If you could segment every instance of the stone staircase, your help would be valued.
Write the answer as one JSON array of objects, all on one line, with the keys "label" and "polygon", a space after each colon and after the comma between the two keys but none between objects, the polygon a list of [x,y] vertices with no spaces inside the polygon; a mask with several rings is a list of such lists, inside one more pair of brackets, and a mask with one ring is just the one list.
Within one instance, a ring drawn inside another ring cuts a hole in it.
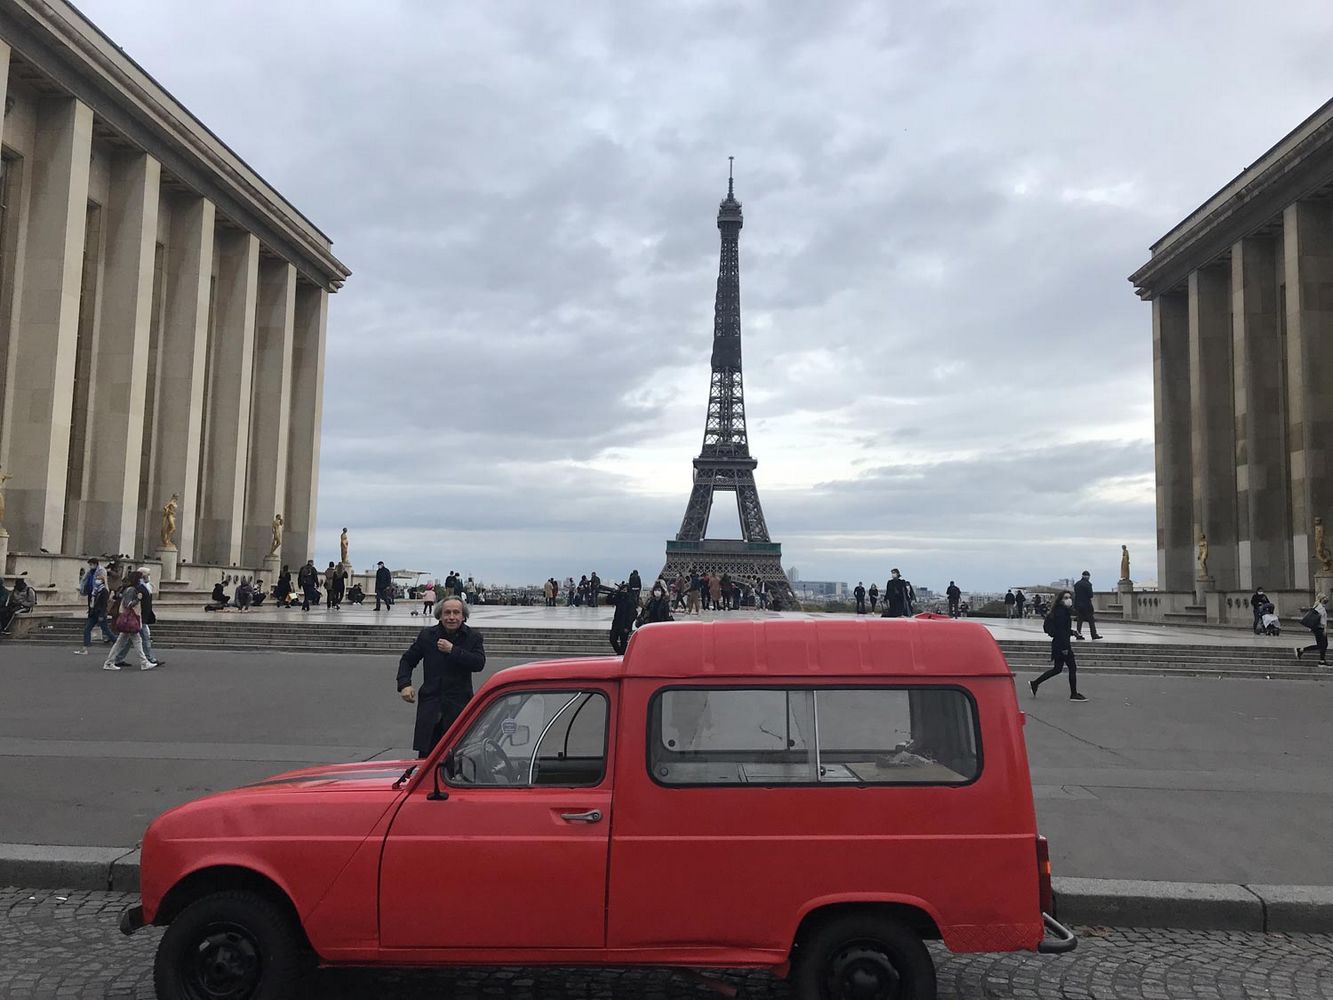
[{"label": "stone staircase", "polygon": [[[214,620],[164,620],[154,627],[154,644],[161,648],[233,649],[246,651],[355,653],[398,656],[411,643],[421,624],[338,623],[314,622],[298,616],[290,620],[220,615]],[[1333,671],[1320,671],[1311,659],[1295,660],[1291,648],[1301,636],[1274,638],[1271,645],[1256,647],[1194,644],[1160,644],[1086,640],[1075,645],[1080,671],[1187,676],[1220,676],[1283,679],[1333,678]],[[565,629],[486,627],[484,631],[487,651],[493,655],[538,658],[611,655],[605,629]],[[81,643],[83,622],[74,618],[38,617],[23,621],[22,633],[11,637],[18,641],[74,647]],[[1022,674],[1040,672],[1049,666],[1049,640],[1002,640],[1001,647],[1013,671]]]}]

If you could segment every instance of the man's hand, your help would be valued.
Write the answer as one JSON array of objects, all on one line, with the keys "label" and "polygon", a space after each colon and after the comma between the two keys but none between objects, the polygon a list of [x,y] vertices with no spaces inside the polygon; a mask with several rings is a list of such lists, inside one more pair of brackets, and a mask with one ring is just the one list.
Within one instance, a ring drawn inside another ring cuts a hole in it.
[{"label": "man's hand", "polygon": [[442,653],[447,654],[451,652],[454,647],[453,643],[446,639],[442,638],[437,640],[437,649]]},{"label": "man's hand", "polygon": [[415,703],[415,693],[414,689],[410,684],[401,689],[399,693],[403,700],[408,703]]}]

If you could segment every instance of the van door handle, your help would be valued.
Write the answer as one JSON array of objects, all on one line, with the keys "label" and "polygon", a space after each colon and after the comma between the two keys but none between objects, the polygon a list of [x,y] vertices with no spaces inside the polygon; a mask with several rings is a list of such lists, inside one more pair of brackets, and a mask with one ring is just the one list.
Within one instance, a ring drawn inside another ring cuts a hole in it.
[{"label": "van door handle", "polygon": [[593,809],[585,812],[571,813],[561,813],[560,818],[568,822],[596,823],[602,819],[602,814],[600,810]]}]

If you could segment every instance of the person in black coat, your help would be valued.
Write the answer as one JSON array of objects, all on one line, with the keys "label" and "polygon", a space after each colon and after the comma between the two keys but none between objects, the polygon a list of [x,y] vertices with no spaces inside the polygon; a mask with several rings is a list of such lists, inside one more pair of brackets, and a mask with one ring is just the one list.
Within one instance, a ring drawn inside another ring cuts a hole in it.
[{"label": "person in black coat", "polygon": [[382,562],[378,562],[375,580],[375,590],[376,604],[374,610],[379,611],[382,600],[390,611],[393,603],[392,586],[392,573]]},{"label": "person in black coat", "polygon": [[659,579],[651,591],[649,600],[638,617],[637,624],[643,624],[675,621],[671,611],[671,604],[666,591],[665,584]]},{"label": "person in black coat", "polygon": [[628,586],[636,606],[640,603],[642,588],[641,576],[636,568],[631,573],[628,579]]},{"label": "person in black coat", "polygon": [[609,636],[610,642],[614,652],[618,655],[624,655],[636,618],[638,607],[632,592],[623,582],[615,588],[605,587],[599,588],[601,594],[607,597],[614,610]]},{"label": "person in black coat", "polygon": [[859,581],[853,592],[855,601],[857,614],[866,614],[866,596],[867,592],[862,582]]},{"label": "person in black coat", "polygon": [[1028,683],[1034,698],[1042,683],[1058,675],[1063,667],[1067,667],[1071,701],[1082,702],[1088,699],[1077,691],[1076,664],[1070,639],[1075,634],[1072,624],[1072,617],[1074,601],[1072,594],[1068,590],[1060,592],[1053,604],[1044,624],[1045,631],[1051,638],[1051,650],[1052,668]]},{"label": "person in black coat", "polygon": [[1093,599],[1093,589],[1090,579],[1090,572],[1085,570],[1082,574],[1080,580],[1073,585],[1073,613],[1078,626],[1075,634],[1078,639],[1083,639],[1082,628],[1085,622],[1089,625],[1092,639],[1097,640],[1102,638],[1097,631],[1094,614]]},{"label": "person in black coat", "polygon": [[883,606],[882,617],[905,617],[911,615],[911,593],[910,584],[902,578],[898,569],[894,568],[883,592]]},{"label": "person in black coat", "polygon": [[[411,646],[401,657],[396,680],[398,692],[404,701],[417,704],[413,746],[421,758],[426,757],[465,708],[473,693],[472,675],[484,669],[486,659],[482,634],[467,626],[468,610],[466,603],[458,597],[449,597],[437,606],[438,624],[421,630]],[[412,686],[413,670],[423,660],[423,679],[419,690]]]}]

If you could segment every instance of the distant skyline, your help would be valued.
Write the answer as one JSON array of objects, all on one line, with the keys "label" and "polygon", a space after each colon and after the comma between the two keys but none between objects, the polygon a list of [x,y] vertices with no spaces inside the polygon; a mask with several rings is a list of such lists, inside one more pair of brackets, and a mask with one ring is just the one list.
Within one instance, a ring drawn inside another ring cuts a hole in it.
[{"label": "distant skyline", "polygon": [[[1114,587],[1122,543],[1130,546],[1135,580],[1155,580],[1151,315],[1126,281],[1155,240],[1328,99],[1333,7],[1305,1],[1256,10],[1238,1],[1083,5],[1022,1],[1005,5],[761,2],[460,5],[413,3],[83,0],[80,9],[323,230],[354,275],[331,301],[316,560],[336,559],[339,527],[350,527],[352,559],[518,584],[597,570],[606,579],[656,572],[680,523],[704,426],[718,241],[714,220],[732,154],[746,221],[740,247],[747,414],[760,494],[772,536],[805,579],[880,581],[897,565],[918,585],[988,591],[1091,571],[1099,589]],[[717,504],[714,527],[735,532],[735,515]]]}]

